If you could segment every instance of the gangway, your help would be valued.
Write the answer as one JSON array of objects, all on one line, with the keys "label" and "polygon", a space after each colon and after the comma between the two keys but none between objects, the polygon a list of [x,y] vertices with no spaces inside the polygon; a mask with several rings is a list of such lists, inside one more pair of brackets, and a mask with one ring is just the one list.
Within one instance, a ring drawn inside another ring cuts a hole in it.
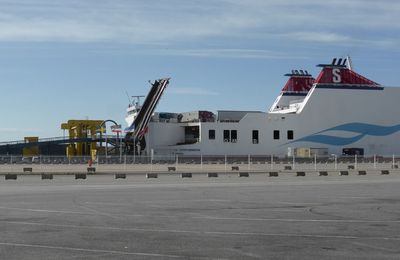
[{"label": "gangway", "polygon": [[138,108],[136,115],[133,122],[126,130],[127,133],[125,137],[125,140],[129,153],[139,153],[146,148],[145,136],[148,128],[148,124],[163,93],[169,83],[170,78],[164,78],[155,81],[152,86],[144,102],[142,107]]},{"label": "gangway", "polygon": [[66,145],[76,143],[95,143],[106,142],[114,146],[121,141],[116,135],[102,135],[101,137],[97,136],[93,138],[90,137],[86,138],[76,138],[62,137],[42,138],[35,142],[27,142],[24,140],[13,141],[7,142],[0,142],[0,155],[13,154],[22,154],[22,149],[30,147],[38,146],[42,154],[46,154],[45,150],[49,154],[65,154],[65,149]]}]

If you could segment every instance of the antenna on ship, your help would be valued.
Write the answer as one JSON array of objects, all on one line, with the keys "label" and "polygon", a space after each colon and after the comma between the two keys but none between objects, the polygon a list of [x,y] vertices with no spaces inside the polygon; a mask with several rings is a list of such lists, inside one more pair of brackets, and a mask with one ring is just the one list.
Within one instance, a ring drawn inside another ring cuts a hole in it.
[{"label": "antenna on ship", "polygon": [[347,62],[347,66],[349,70],[354,70],[352,69],[353,67],[350,55],[347,55],[346,58]]},{"label": "antenna on ship", "polygon": [[136,101],[134,105],[139,106],[140,106],[140,98],[144,97],[146,96],[140,95],[135,95],[137,96],[132,96],[132,99],[133,97]]},{"label": "antenna on ship", "polygon": [[129,95],[128,91],[125,91],[126,94],[128,98],[129,102],[129,104],[132,104],[132,101],[130,96]]}]

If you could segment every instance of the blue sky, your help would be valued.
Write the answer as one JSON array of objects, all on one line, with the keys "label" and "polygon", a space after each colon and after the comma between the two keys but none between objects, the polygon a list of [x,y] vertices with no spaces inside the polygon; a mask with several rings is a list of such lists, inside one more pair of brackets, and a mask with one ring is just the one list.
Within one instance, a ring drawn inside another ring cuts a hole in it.
[{"label": "blue sky", "polygon": [[287,80],[283,75],[293,69],[306,69],[316,76],[319,71],[315,64],[330,62],[332,58],[351,54],[356,71],[384,85],[400,86],[400,81],[397,76],[400,63],[400,0],[333,0],[329,1],[313,0],[292,1],[286,0],[154,0],[150,1],[118,0],[0,0],[0,141],[16,140],[28,136],[52,137],[63,135],[59,125],[69,119],[113,119],[122,123],[128,101],[125,91],[132,95],[146,95],[149,89],[148,81],[163,77],[172,77],[170,85],[156,110],[175,112],[198,110],[267,110]]}]

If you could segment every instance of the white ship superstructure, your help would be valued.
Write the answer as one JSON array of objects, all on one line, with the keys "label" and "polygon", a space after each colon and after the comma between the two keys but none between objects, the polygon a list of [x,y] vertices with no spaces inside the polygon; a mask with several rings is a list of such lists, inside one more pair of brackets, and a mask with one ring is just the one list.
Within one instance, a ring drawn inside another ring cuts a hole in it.
[{"label": "white ship superstructure", "polygon": [[[283,156],[300,149],[307,149],[320,155],[341,154],[346,153],[350,154],[383,155],[400,153],[400,122],[397,112],[397,105],[400,99],[400,88],[394,87],[385,87],[358,74],[349,68],[345,59],[334,59],[332,64],[318,65],[323,69],[315,80],[307,71],[296,70],[286,76],[290,78],[268,112],[252,111],[219,111],[215,114],[207,111],[200,111],[181,113],[153,113],[144,134],[147,154],[151,152],[156,155],[178,154],[191,155],[272,155]],[[129,122],[133,122],[133,117]]]}]

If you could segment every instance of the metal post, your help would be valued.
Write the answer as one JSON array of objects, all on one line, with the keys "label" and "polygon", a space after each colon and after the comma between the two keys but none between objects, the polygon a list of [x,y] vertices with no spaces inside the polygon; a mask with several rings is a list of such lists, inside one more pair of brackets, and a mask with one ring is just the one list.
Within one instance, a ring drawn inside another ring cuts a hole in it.
[{"label": "metal post", "polygon": [[179,161],[178,156],[180,155],[176,154],[176,158],[175,167],[177,171],[178,169],[178,159]]},{"label": "metal post", "polygon": [[316,172],[317,168],[317,156],[318,155],[314,154],[314,169]]},{"label": "metal post", "polygon": [[251,158],[249,153],[248,158],[248,170],[249,172],[251,168],[250,163],[251,165]]},{"label": "metal post", "polygon": [[376,164],[376,154],[374,154],[374,168],[375,170],[377,165]]},{"label": "metal post", "polygon": [[395,163],[395,157],[393,153],[392,158],[392,169],[394,169],[395,165],[394,167]]},{"label": "metal post", "polygon": [[152,174],[153,170],[153,157],[151,153],[150,162],[150,171]]},{"label": "metal post", "polygon": [[295,155],[293,154],[292,164],[292,168],[295,169]]},{"label": "metal post", "polygon": [[122,163],[122,139],[123,141],[122,137],[122,133],[121,132],[120,141],[120,163]]},{"label": "metal post", "polygon": [[106,162],[107,164],[108,150],[108,146],[107,137],[107,133],[105,136],[105,141],[106,145],[105,150]]},{"label": "metal post", "polygon": [[357,154],[355,154],[355,163],[354,168],[357,169]]},{"label": "metal post", "polygon": [[11,154],[10,159],[10,172],[13,172],[13,157]]},{"label": "metal post", "polygon": [[227,156],[225,153],[225,161],[224,170],[226,174],[227,171]]},{"label": "metal post", "polygon": [[135,140],[135,136],[133,136],[133,164],[135,164],[136,154],[136,147]]},{"label": "metal post", "polygon": [[126,171],[127,155],[125,151],[124,160],[124,171]]},{"label": "metal post", "polygon": [[203,156],[201,153],[200,157],[200,161],[201,171],[203,171]]},{"label": "metal post", "polygon": [[337,156],[335,153],[334,157],[335,155],[335,160],[334,165],[335,163],[334,167],[336,171],[337,169]]},{"label": "metal post", "polygon": [[270,167],[272,171],[274,167],[273,166],[274,162],[273,159],[273,155],[271,155],[271,163]]}]

